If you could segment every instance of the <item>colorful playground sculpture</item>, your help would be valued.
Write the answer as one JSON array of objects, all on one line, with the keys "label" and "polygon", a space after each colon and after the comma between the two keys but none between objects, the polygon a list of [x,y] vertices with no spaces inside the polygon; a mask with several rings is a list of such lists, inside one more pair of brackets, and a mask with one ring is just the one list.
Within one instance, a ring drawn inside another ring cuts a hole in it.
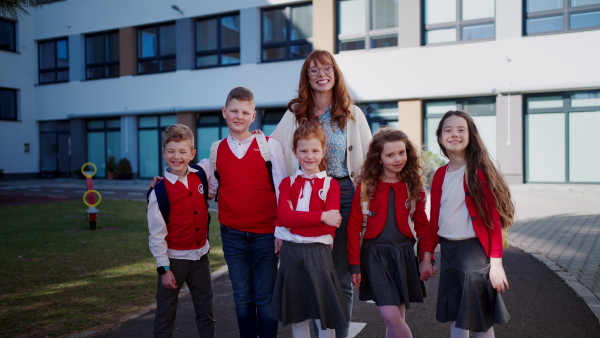
[{"label": "colorful playground sculpture", "polygon": [[90,223],[90,230],[96,230],[96,214],[100,211],[95,207],[100,204],[101,200],[101,195],[98,191],[93,189],[93,185],[92,178],[97,172],[97,168],[92,162],[86,162],[81,168],[81,172],[86,178],[87,191],[83,194],[83,200],[84,204],[88,206],[87,212],[88,214],[88,219]]}]

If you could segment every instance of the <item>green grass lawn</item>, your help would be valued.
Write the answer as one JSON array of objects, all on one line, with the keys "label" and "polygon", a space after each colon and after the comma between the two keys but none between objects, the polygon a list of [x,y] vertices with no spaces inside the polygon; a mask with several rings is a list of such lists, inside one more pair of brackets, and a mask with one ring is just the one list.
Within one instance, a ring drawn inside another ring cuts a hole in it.
[{"label": "green grass lawn", "polygon": [[[98,230],[90,231],[85,207],[81,201],[70,201],[15,207],[0,207],[0,270],[0,324],[2,336],[11,337],[25,336],[46,337],[58,337],[90,329],[105,329],[116,326],[126,315],[140,311],[155,303],[156,279],[155,261],[148,248],[148,234],[145,202],[118,200],[103,200],[98,207],[100,211],[97,222]],[[224,264],[217,218],[213,213],[210,232],[210,258],[213,271]]]}]

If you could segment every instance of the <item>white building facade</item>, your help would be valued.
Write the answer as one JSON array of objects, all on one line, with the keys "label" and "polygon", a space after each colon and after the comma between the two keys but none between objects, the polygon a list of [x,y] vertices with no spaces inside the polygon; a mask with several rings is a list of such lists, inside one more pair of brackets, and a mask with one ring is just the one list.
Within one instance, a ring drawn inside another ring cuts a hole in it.
[{"label": "white building facade", "polygon": [[595,147],[600,140],[600,0],[328,0],[302,1],[248,0],[212,1],[179,0],[172,3],[159,0],[69,0],[33,10],[16,22],[0,17],[0,167],[4,179],[71,176],[86,161],[98,165],[98,177],[106,177],[105,165],[109,157],[129,159],[135,177],[148,178],[162,173],[161,138],[166,126],[183,122],[195,131],[199,158],[206,157],[211,142],[228,135],[220,110],[230,89],[237,86],[249,87],[255,94],[257,109],[256,128],[271,132],[295,95],[303,59],[314,48],[332,51],[345,77],[354,100],[364,109],[374,131],[381,123],[404,129],[414,142],[439,155],[434,133],[442,113],[459,108],[472,114],[493,157],[510,183],[600,183],[600,153]]}]

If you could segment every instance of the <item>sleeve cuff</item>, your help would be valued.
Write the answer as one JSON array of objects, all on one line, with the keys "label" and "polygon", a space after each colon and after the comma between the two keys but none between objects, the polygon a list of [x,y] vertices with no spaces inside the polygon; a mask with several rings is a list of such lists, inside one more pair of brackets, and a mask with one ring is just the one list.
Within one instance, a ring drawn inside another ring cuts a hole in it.
[{"label": "sleeve cuff", "polygon": [[349,265],[349,273],[352,274],[360,274],[360,265]]}]

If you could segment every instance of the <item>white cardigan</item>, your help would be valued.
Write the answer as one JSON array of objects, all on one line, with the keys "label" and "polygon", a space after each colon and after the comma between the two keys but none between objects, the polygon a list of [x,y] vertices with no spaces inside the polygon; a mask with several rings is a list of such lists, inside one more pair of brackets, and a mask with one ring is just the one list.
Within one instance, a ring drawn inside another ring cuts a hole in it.
[{"label": "white cardigan", "polygon": [[[363,112],[359,107],[352,105],[350,109],[355,120],[348,119],[346,127],[347,135],[347,164],[350,177],[355,186],[355,181],[359,174],[367,153],[372,134],[369,125]],[[290,176],[294,175],[299,167],[299,163],[292,151],[293,134],[297,127],[297,122],[294,113],[288,110],[284,115],[271,136],[281,144],[288,175]]]}]

